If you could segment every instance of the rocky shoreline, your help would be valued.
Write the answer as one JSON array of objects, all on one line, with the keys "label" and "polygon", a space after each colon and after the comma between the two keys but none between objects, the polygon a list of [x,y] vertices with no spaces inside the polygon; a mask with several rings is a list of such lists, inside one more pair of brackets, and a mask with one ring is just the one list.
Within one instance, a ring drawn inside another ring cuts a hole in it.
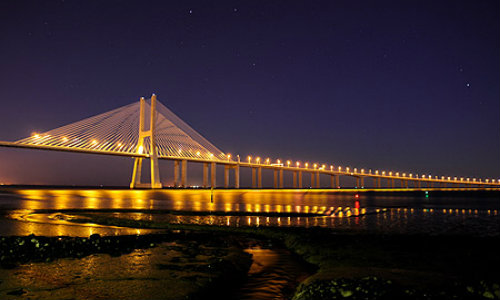
[{"label": "rocky shoreline", "polygon": [[[183,298],[196,299],[212,294],[221,299],[231,294],[228,286],[235,289],[244,279],[252,261],[251,256],[242,251],[251,244],[258,245],[273,244],[285,247],[309,264],[317,266],[317,272],[302,282],[293,295],[293,300],[318,299],[436,299],[500,299],[500,275],[498,271],[500,265],[498,237],[402,235],[388,235],[373,233],[334,230],[325,228],[271,228],[245,227],[240,228],[216,226],[186,225],[155,222],[124,220],[117,217],[93,216],[86,215],[85,221],[103,225],[163,229],[167,233],[135,236],[105,236],[93,235],[88,238],[66,237],[12,236],[0,238],[0,265],[4,270],[28,263],[50,262],[62,258],[80,259],[93,254],[106,254],[114,257],[130,253],[136,249],[150,249],[163,246],[168,251],[178,251],[182,258],[172,258],[166,263],[156,264],[155,268],[165,270],[196,283],[195,287],[183,290]],[[9,292],[25,296],[20,291],[13,290]],[[177,245],[164,246],[173,242]]]}]

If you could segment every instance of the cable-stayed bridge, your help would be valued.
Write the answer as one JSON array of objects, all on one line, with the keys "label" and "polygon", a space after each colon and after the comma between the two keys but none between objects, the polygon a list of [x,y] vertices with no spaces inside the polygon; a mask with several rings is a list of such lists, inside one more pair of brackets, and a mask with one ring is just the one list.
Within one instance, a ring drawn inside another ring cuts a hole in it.
[{"label": "cable-stayed bridge", "polygon": [[[320,176],[330,176],[330,188],[340,188],[340,177],[345,176],[356,178],[356,188],[364,188],[366,179],[373,179],[373,186],[378,188],[387,187],[413,188],[452,187],[500,187],[500,179],[483,179],[443,176],[436,176],[398,172],[376,171],[314,163],[285,161],[249,156],[244,159],[226,154],[208,141],[157,100],[155,94],[149,99],[141,98],[140,101],[67,125],[42,133],[34,133],[29,137],[13,142],[0,142],[0,146],[109,155],[134,157],[134,163],[130,188],[162,188],[158,163],[158,159],[174,160],[174,186],[187,187],[187,163],[203,163],[203,187],[216,187],[216,165],[224,165],[224,187],[229,187],[230,170],[234,171],[234,188],[240,188],[240,167],[252,168],[252,188],[262,188],[262,170],[273,170],[273,188],[284,188],[284,172],[293,172],[292,183],[286,187],[300,188],[304,187],[303,174],[310,175],[310,188],[320,188]],[[142,162],[146,159],[150,161],[150,179],[148,184],[141,181]]]}]

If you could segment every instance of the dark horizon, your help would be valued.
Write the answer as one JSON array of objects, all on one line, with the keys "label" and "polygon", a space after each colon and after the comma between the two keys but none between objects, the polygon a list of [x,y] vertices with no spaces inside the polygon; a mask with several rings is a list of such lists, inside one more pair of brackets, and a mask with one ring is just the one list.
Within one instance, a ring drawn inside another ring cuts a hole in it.
[{"label": "dark horizon", "polygon": [[[216,4],[196,1],[178,3],[123,1],[59,2],[12,1],[1,3],[0,95],[2,102],[0,113],[0,141],[13,141],[114,109],[155,93],[160,101],[225,153],[304,161],[361,168],[455,177],[500,178],[500,7],[499,1],[404,1],[388,1],[360,4],[347,1],[327,2],[278,1],[268,2],[221,1]],[[0,184],[127,185],[131,179],[132,159],[0,148]],[[160,171],[165,182],[171,181],[171,163],[161,162]],[[194,166],[189,174],[193,184],[200,182],[201,172]]]}]

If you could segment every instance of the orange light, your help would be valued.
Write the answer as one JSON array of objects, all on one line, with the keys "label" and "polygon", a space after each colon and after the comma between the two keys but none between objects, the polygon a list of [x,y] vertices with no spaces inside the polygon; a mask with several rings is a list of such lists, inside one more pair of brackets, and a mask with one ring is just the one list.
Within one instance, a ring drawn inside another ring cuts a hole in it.
[{"label": "orange light", "polygon": [[300,162],[297,161],[296,163],[296,167],[299,167],[300,166]]},{"label": "orange light", "polygon": [[249,164],[251,161],[252,157],[250,156],[247,157]]},{"label": "orange light", "polygon": [[200,156],[200,151],[197,151],[196,154],[198,156]]},{"label": "orange light", "polygon": [[287,166],[290,166],[291,162],[289,159],[287,162]]},{"label": "orange light", "polygon": [[260,163],[260,157],[257,157],[256,160],[257,163]]},{"label": "orange light", "polygon": [[305,164],[305,168],[308,168],[309,165],[307,161]]}]

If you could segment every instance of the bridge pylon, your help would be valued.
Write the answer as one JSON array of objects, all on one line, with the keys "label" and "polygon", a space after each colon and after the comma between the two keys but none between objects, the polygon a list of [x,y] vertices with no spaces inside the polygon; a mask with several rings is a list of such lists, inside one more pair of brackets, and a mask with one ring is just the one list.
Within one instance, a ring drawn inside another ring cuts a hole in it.
[{"label": "bridge pylon", "polygon": [[130,188],[138,188],[142,187],[147,188],[162,188],[159,171],[158,160],[157,145],[156,147],[155,132],[157,115],[156,106],[156,96],[154,93],[151,98],[150,111],[150,125],[148,130],[146,130],[146,102],[143,96],[140,100],[139,138],[136,151],[140,154],[144,153],[145,149],[146,140],[149,139],[149,155],[151,171],[150,170],[151,178],[151,183],[141,183],[142,157],[136,157],[134,160],[134,164],[131,183],[130,184]]}]

